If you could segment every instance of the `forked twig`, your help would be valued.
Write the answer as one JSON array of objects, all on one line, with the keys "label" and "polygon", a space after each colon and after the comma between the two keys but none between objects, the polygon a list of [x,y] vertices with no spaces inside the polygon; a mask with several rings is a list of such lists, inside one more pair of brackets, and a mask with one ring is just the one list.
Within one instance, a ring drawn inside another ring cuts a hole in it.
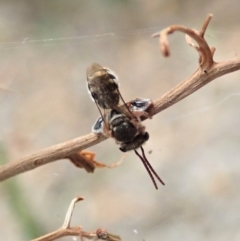
[{"label": "forked twig", "polygon": [[185,26],[177,25],[173,25],[159,32],[152,35],[154,37],[159,37],[160,45],[162,54],[165,56],[169,56],[170,54],[168,39],[168,35],[173,33],[177,31],[185,33],[190,38],[194,39],[197,42],[198,46],[192,45],[194,44],[190,41],[187,42],[192,44],[189,44],[194,47],[198,51],[200,56],[199,61],[200,68],[205,72],[209,70],[213,64],[213,55],[211,49],[204,38],[204,35],[207,27],[213,15],[209,14],[204,22],[202,27],[200,31],[198,31],[194,29],[186,28]]},{"label": "forked twig", "polygon": [[83,197],[76,197],[76,198],[72,200],[70,204],[63,224],[60,228],[55,231],[38,238],[31,240],[32,241],[52,241],[65,236],[76,236],[80,238],[80,240],[83,240],[83,238],[90,239],[98,240],[115,241],[121,241],[120,237],[116,235],[108,233],[105,229],[97,229],[96,232],[89,232],[83,231],[81,226],[75,227],[71,227],[70,224],[73,212],[76,202],[78,202],[84,199]]},{"label": "forked twig", "polygon": [[[188,35],[187,42],[189,44],[196,49],[199,54],[199,68],[188,78],[173,88],[162,96],[153,102],[153,107],[149,110],[150,117],[173,105],[215,79],[226,74],[236,71],[240,69],[240,59],[236,58],[228,61],[218,63],[213,61],[213,55],[216,48],[210,48],[204,38],[204,35],[213,14],[209,14],[204,22],[200,31],[192,29],[179,25],[173,25],[152,36],[159,37],[160,45],[163,55],[168,56],[170,52],[169,50],[168,35],[176,31],[182,32]],[[0,181],[2,181],[19,174],[33,169],[45,164],[61,159],[65,158],[74,153],[80,151],[97,144],[107,139],[106,137],[100,134],[89,133],[88,135],[71,140],[48,148],[34,154],[13,162],[7,164],[0,167]],[[196,45],[192,40],[193,38],[196,42]]]}]

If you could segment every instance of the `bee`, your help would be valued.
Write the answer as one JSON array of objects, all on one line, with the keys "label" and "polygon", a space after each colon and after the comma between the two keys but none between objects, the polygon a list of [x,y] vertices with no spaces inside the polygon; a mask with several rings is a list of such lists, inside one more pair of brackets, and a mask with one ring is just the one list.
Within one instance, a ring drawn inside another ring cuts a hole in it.
[{"label": "bee", "polygon": [[[152,174],[164,185],[163,182],[151,166],[146,157],[142,146],[149,138],[149,134],[145,130],[145,126],[142,125],[141,118],[144,117],[150,117],[147,111],[152,106],[152,102],[148,99],[137,99],[126,103],[123,98],[119,90],[119,84],[117,76],[115,75],[113,71],[98,64],[94,63],[87,70],[87,86],[91,97],[96,104],[101,116],[96,122],[92,128],[93,133],[101,133],[109,137],[113,137],[120,146],[120,150],[124,152],[134,150],[137,156],[140,158],[148,172],[153,182],[156,189],[157,189],[157,185]],[[141,156],[137,151],[138,147],[142,152]]]},{"label": "bee", "polygon": [[104,120],[109,111],[114,110],[119,111],[117,112],[122,113],[126,116],[130,118],[132,123],[136,126],[141,126],[139,121],[138,116],[143,116],[147,118],[151,118],[148,113],[144,111],[140,111],[140,107],[139,109],[134,108],[130,111],[131,106],[128,106],[124,100],[119,90],[119,83],[117,75],[111,70],[96,63],[94,63],[89,67],[87,69],[87,85],[88,91],[92,99],[95,103],[100,113],[102,118],[105,123],[106,128],[108,127],[108,123]]}]

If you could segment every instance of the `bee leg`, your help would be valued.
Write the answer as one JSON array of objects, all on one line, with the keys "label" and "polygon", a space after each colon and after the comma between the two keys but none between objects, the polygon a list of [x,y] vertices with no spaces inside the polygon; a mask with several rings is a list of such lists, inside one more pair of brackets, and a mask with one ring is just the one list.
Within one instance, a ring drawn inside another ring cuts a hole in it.
[{"label": "bee leg", "polygon": [[139,110],[133,110],[132,112],[135,117],[139,118],[144,117],[148,119],[152,119],[152,117],[148,112]]},{"label": "bee leg", "polygon": [[113,137],[112,130],[111,130],[105,125],[104,125],[102,134],[106,136],[107,137]]},{"label": "bee leg", "polygon": [[135,119],[131,119],[130,122],[135,126],[137,130],[141,133],[145,132],[145,128],[146,129],[144,125],[142,125],[142,123],[140,119],[141,118],[137,118]]}]

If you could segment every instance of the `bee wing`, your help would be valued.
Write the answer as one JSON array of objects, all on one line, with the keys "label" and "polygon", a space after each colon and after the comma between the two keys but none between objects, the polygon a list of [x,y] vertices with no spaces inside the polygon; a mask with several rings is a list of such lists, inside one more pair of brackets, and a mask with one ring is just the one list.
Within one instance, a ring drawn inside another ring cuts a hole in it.
[{"label": "bee wing", "polygon": [[153,108],[153,103],[150,99],[142,98],[136,98],[136,99],[129,102],[127,104],[128,107],[135,117],[136,117],[142,120],[148,118],[152,118],[152,117],[149,113],[152,106]]},{"label": "bee wing", "polygon": [[[101,116],[101,121],[99,118],[97,121],[94,125],[92,129],[94,133],[104,133],[103,126],[108,130],[109,129],[108,118],[108,114],[110,110],[108,106],[105,102],[105,98],[109,96],[105,93],[106,84],[110,84],[111,86],[112,81],[114,82],[112,79],[112,73],[110,70],[110,78],[108,78],[112,80],[108,82],[105,76],[109,74],[108,69],[106,69],[99,64],[95,63],[93,63],[87,70],[87,85],[88,91],[92,99],[95,103],[98,109]],[[113,78],[115,78],[114,75]]]},{"label": "bee wing", "polygon": [[121,102],[123,103],[119,103],[116,107],[115,105],[113,108],[114,109],[120,113],[125,115],[130,118],[130,119],[135,118],[135,117],[127,104],[124,100],[118,88],[118,92]]},{"label": "bee wing", "polygon": [[[110,69],[106,67],[102,67],[101,65],[97,64],[93,64],[93,71],[98,71],[100,70],[105,71],[109,79],[108,88],[111,88],[113,92],[110,94],[114,94],[112,96],[112,103],[108,102],[108,104],[109,108],[117,111],[125,115],[130,118],[134,118],[134,117],[126,103],[123,98],[119,90],[119,81],[117,75]],[[109,86],[112,85],[111,87]]]},{"label": "bee wing", "polygon": [[102,117],[99,117],[92,127],[92,132],[94,133],[98,133],[96,134],[100,133],[103,133],[103,128],[104,122]]},{"label": "bee wing", "polygon": [[147,111],[153,104],[151,100],[146,98],[136,98],[136,99],[129,102],[126,104],[128,105],[130,110],[133,111]]},{"label": "bee wing", "polygon": [[100,133],[106,136],[111,137],[110,123],[109,123],[111,116],[111,111],[113,110],[104,110],[104,114],[103,117],[99,117],[92,127],[92,132],[98,134]]}]

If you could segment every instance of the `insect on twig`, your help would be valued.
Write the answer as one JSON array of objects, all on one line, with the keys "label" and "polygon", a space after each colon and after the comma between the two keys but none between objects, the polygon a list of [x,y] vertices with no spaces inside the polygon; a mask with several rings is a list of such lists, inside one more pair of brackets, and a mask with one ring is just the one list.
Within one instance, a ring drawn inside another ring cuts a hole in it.
[{"label": "insect on twig", "polygon": [[[142,146],[149,138],[149,134],[145,130],[145,126],[142,126],[141,117],[150,117],[146,110],[152,106],[152,102],[148,99],[137,99],[126,103],[122,97],[118,85],[118,80],[113,71],[98,64],[94,63],[87,70],[87,83],[89,92],[93,100],[96,104],[101,116],[94,125],[92,129],[93,133],[101,133],[107,136],[115,139],[120,146],[120,150],[124,152],[134,150],[136,154],[140,159],[142,161],[152,180],[156,189],[158,189],[154,176],[164,185],[164,183],[155,171],[147,159]],[[137,148],[141,148],[142,156],[137,152]]]}]

